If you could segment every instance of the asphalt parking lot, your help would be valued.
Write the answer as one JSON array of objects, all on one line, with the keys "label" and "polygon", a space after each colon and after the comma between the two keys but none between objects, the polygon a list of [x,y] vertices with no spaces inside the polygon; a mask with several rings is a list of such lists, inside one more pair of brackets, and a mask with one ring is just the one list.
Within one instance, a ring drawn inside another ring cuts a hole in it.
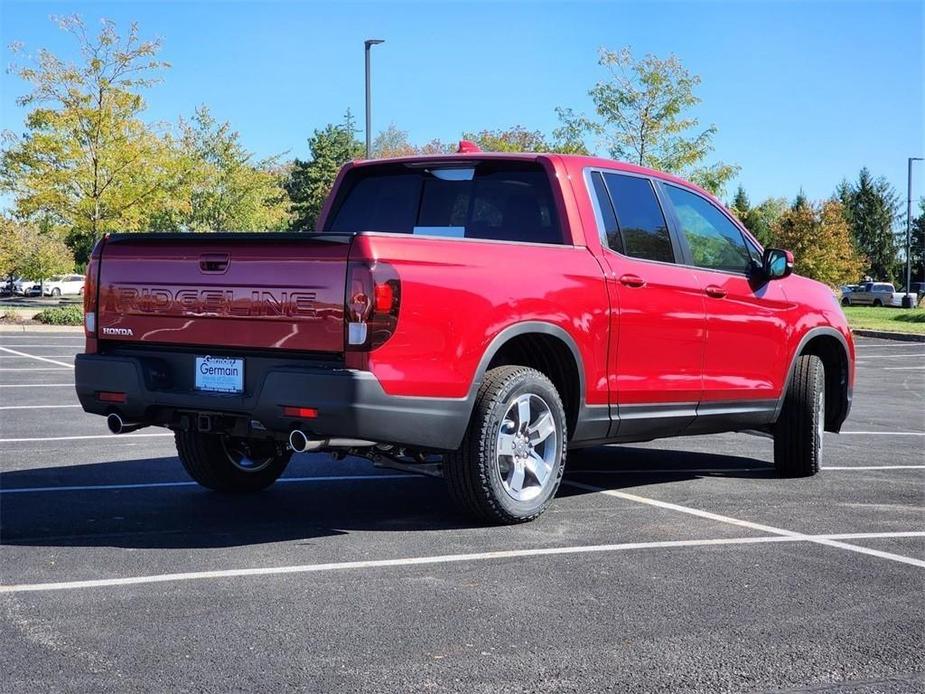
[{"label": "asphalt parking lot", "polygon": [[842,435],[826,434],[824,472],[806,481],[777,479],[770,468],[771,441],[740,433],[597,449],[570,464],[558,501],[539,521],[517,527],[479,528],[452,510],[441,480],[376,469],[361,460],[332,461],[325,455],[297,455],[280,484],[254,497],[228,497],[204,491],[189,481],[175,456],[171,435],[154,428],[119,437],[108,436],[103,419],[82,413],[73,392],[72,357],[83,348],[79,333],[0,333],[0,691],[26,691],[574,691],[776,691],[925,692],[925,344],[861,338],[854,408]]}]

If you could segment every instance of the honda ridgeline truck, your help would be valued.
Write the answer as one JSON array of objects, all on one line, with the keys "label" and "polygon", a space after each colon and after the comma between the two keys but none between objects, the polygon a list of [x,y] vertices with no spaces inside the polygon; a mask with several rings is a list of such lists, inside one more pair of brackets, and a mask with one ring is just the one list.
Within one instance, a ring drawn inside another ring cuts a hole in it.
[{"label": "honda ridgeline truck", "polygon": [[191,477],[207,488],[227,492],[259,491],[277,480],[295,450],[366,456],[381,465],[439,470],[460,507],[488,522],[511,523],[534,519],[547,507],[559,486],[568,449],[685,435],[751,430],[773,435],[775,468],[784,476],[809,476],[819,471],[824,431],[838,432],[849,412],[854,378],[854,345],[840,306],[828,287],[792,273],[794,257],[786,250],[764,249],[716,199],[694,185],[662,173],[606,159],[549,154],[491,154],[463,145],[460,154],[354,162],[343,167],[312,233],[112,234],[97,243],[85,277],[86,351],[76,357],[76,390],[84,410],[106,416],[114,434],[156,425],[173,430],[180,459]]}]

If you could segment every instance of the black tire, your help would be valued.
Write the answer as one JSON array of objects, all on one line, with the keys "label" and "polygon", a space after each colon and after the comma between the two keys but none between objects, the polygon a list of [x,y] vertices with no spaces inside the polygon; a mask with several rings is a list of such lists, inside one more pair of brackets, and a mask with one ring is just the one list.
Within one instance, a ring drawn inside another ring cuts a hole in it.
[{"label": "black tire", "polygon": [[[459,449],[444,458],[444,473],[451,497],[461,510],[481,521],[497,524],[514,524],[533,520],[543,513],[551,502],[560,484],[565,465],[567,438],[565,413],[559,394],[548,378],[538,371],[524,366],[502,366],[487,372],[478,393],[468,428]],[[498,447],[499,436],[508,411],[520,397],[530,394],[530,401],[546,406],[555,426],[555,443],[549,447],[550,466],[544,483],[540,483],[536,498],[518,500],[505,490]]]},{"label": "black tire", "polygon": [[878,307],[882,307],[883,305],[881,300],[879,299],[875,299],[873,302],[873,306]]},{"label": "black tire", "polygon": [[[197,432],[175,432],[175,441],[180,460],[188,474],[203,487],[217,491],[235,493],[244,493],[260,491],[273,484],[285,469],[293,453],[280,447],[274,442],[258,441]],[[249,466],[239,457],[243,452],[253,464]],[[235,458],[240,459],[236,465]]]},{"label": "black tire", "polygon": [[850,306],[851,304],[850,300],[846,297],[842,299],[841,304],[843,306]]},{"label": "black tire", "polygon": [[51,296],[56,297],[60,297],[61,295],[61,289],[57,287],[51,289]]},{"label": "black tire", "polygon": [[774,432],[774,461],[777,472],[784,477],[803,477],[815,475],[819,471],[822,457],[825,408],[825,376],[823,361],[816,355],[803,355],[798,358]]}]

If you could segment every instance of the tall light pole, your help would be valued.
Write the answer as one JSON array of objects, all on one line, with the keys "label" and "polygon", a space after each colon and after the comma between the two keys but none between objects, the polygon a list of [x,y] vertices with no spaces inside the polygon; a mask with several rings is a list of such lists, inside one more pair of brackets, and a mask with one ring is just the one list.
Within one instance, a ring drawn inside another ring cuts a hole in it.
[{"label": "tall light pole", "polygon": [[903,301],[903,307],[913,308],[915,303],[910,297],[911,281],[911,225],[912,203],[912,167],[913,161],[922,161],[923,157],[908,157],[907,195],[906,254],[906,295]]},{"label": "tall light pole", "polygon": [[364,41],[365,51],[365,89],[366,93],[365,114],[365,155],[368,160],[371,154],[371,94],[370,71],[370,52],[371,46],[384,43],[384,40],[376,39],[368,39]]}]

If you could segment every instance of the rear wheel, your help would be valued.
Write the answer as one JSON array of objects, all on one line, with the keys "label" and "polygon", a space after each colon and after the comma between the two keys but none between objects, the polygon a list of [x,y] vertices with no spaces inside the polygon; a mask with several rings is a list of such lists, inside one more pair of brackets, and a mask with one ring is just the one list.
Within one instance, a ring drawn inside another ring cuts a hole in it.
[{"label": "rear wheel", "polygon": [[224,492],[252,492],[259,491],[273,484],[285,469],[291,457],[291,452],[281,448],[274,442],[253,440],[222,435],[197,432],[175,432],[176,446],[180,460],[189,475],[198,483],[207,488]]},{"label": "rear wheel", "polygon": [[816,355],[803,355],[798,358],[774,432],[774,463],[779,474],[788,477],[801,477],[814,475],[819,471],[822,457],[825,415],[825,378],[823,361]]},{"label": "rear wheel", "polygon": [[481,520],[495,523],[510,524],[528,521],[538,517],[548,506],[558,489],[564,468],[566,443],[565,413],[558,393],[547,377],[533,369],[520,366],[502,366],[489,371],[480,387],[468,429],[459,450],[445,457],[444,471],[451,496],[461,509]]},{"label": "rear wheel", "polygon": [[841,302],[842,306],[850,306],[851,304],[850,300],[848,297],[844,297]]},{"label": "rear wheel", "polygon": [[875,299],[873,302],[873,306],[878,307],[882,307],[883,305],[882,301],[879,299]]},{"label": "rear wheel", "polygon": [[55,297],[60,297],[61,295],[61,289],[57,287],[53,287],[51,291],[51,295]]}]

